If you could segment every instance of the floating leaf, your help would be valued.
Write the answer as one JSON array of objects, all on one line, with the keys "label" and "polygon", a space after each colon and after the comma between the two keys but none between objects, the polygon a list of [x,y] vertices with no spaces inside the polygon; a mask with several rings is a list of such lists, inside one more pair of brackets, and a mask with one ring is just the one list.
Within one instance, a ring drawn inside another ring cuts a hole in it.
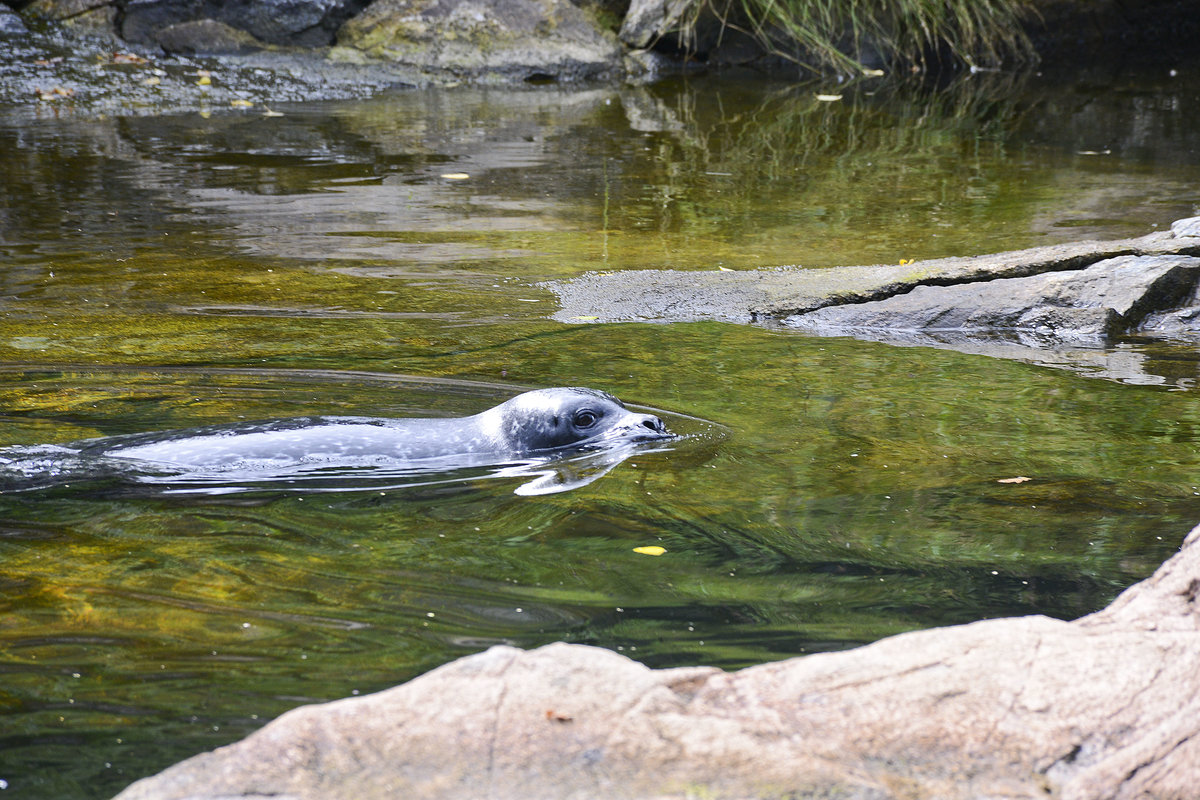
[{"label": "floating leaf", "polygon": [[912,259],[903,259],[903,258],[899,260],[899,265],[905,265],[913,263],[915,261]]},{"label": "floating leaf", "polygon": [[1018,484],[1033,480],[1029,477],[1023,476],[1011,477],[1013,478],[998,479],[996,483],[1007,484]]},{"label": "floating leaf", "polygon": [[229,102],[231,106],[237,108],[249,108],[253,106],[253,103],[250,101],[242,99],[233,99]]},{"label": "floating leaf", "polygon": [[881,69],[872,69],[868,68],[862,70],[862,75],[865,77],[881,77],[885,75],[885,71]]},{"label": "floating leaf", "polygon": [[465,173],[443,173],[440,177],[444,179],[451,180],[466,180],[470,178],[469,174]]},{"label": "floating leaf", "polygon": [[649,546],[633,547],[633,552],[645,555],[660,556],[666,552],[666,549],[660,546],[654,545]]},{"label": "floating leaf", "polygon": [[842,100],[843,96],[839,94],[835,95],[831,94],[816,94],[816,100],[824,102],[834,102]]}]

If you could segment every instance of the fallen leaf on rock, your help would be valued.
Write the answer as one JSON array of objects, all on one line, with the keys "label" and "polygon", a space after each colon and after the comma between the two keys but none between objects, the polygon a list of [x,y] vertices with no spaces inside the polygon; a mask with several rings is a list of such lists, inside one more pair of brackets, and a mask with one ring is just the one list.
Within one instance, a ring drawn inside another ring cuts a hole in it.
[{"label": "fallen leaf on rock", "polygon": [[147,86],[155,86],[161,84],[161,79],[157,77],[151,77],[144,80],[143,84]]},{"label": "fallen leaf on rock", "polygon": [[569,715],[551,709],[545,712],[546,718],[551,721],[563,723],[572,721],[574,719]]},{"label": "fallen leaf on rock", "polygon": [[663,555],[666,551],[664,547],[653,545],[651,546],[633,547],[633,552],[646,555],[657,556]]},{"label": "fallen leaf on rock", "polygon": [[1029,477],[1023,476],[1011,477],[1013,478],[998,479],[996,483],[1007,484],[1018,484],[1033,480]]},{"label": "fallen leaf on rock", "polygon": [[63,62],[64,58],[63,56],[59,56],[46,59],[37,59],[34,63],[38,66],[52,66]]},{"label": "fallen leaf on rock", "polygon": [[124,63],[141,65],[148,63],[147,59],[136,54],[115,52],[111,57],[112,63],[119,64]]},{"label": "fallen leaf on rock", "polygon": [[40,88],[34,89],[37,94],[42,101],[52,101],[64,97],[71,97],[75,95],[75,90],[61,86],[57,86],[51,89],[46,90]]}]

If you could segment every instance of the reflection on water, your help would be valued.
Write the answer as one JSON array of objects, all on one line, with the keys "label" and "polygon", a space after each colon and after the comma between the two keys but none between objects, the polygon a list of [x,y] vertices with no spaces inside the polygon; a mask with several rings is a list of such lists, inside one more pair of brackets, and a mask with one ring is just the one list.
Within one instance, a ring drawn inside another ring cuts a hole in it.
[{"label": "reflection on water", "polygon": [[[367,102],[286,107],[281,118],[238,114],[40,119],[0,110],[0,415],[3,446],[47,445],[127,433],[299,415],[454,416],[478,412],[524,386],[589,385],[668,410],[671,426],[699,435],[711,419],[729,432],[566,466],[554,475],[442,474],[451,480],[313,485],[142,485],[103,479],[0,494],[0,775],[7,797],[102,797],[177,759],[240,737],[295,704],[379,689],[493,643],[589,642],[659,666],[704,663],[731,667],[851,646],[904,630],[1010,614],[1084,615],[1169,556],[1200,512],[1196,349],[1186,342],[1098,349],[1094,363],[1110,380],[985,356],[722,324],[565,326],[550,320],[554,301],[536,282],[595,269],[866,263],[991,251],[1070,239],[1144,234],[1200,207],[1196,75],[1175,76],[1090,76],[1089,81],[979,74],[942,91],[869,82],[843,87],[840,103],[817,101],[819,87],[707,81],[639,87],[410,92]],[[580,481],[571,492],[538,494],[539,480]],[[1128,386],[1125,364],[1164,385]],[[633,552],[646,544],[667,549],[658,558]]]}]

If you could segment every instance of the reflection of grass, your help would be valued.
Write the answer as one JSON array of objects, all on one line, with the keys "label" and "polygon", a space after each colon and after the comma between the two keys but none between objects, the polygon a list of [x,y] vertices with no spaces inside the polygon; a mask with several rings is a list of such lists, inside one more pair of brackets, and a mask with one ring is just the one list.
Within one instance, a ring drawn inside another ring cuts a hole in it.
[{"label": "reflection of grass", "polygon": [[1031,9],[1031,0],[948,0],[934,3],[927,0],[739,0],[691,0],[680,34],[681,43],[695,38],[694,28],[705,13],[714,15],[725,26],[750,34],[767,51],[813,68],[831,68],[840,72],[858,73],[864,71],[864,60],[913,65],[923,64],[930,54],[947,53],[969,65],[998,64],[1007,56],[1028,57],[1033,51],[1020,25],[1021,17]]},{"label": "reflection of grass", "polygon": [[[989,73],[969,76],[951,86],[934,88],[916,82],[864,81],[842,88],[842,103],[819,102],[814,85],[787,86],[768,92],[706,83],[686,92],[664,87],[625,92],[621,100],[640,119],[654,119],[657,129],[642,148],[618,151],[624,178],[610,187],[609,227],[622,232],[653,230],[665,235],[685,231],[710,243],[699,264],[737,266],[803,261],[808,266],[835,263],[865,263],[979,251],[979,240],[1003,241],[1003,248],[1029,245],[1013,234],[1029,230],[1028,216],[1054,187],[1029,178],[1009,155],[1009,133],[1023,114],[1022,97],[1011,74]],[[685,265],[678,256],[657,263]]]}]

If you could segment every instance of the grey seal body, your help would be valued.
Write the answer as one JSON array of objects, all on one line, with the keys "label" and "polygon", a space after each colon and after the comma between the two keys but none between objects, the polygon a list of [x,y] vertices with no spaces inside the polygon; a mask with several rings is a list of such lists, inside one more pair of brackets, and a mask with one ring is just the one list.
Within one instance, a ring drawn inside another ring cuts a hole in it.
[{"label": "grey seal body", "polygon": [[239,423],[168,432],[106,438],[77,444],[79,455],[133,460],[178,467],[213,468],[372,461],[415,462],[493,463],[551,454],[568,449],[600,448],[610,444],[674,438],[658,417],[628,410],[615,396],[585,388],[554,388],[527,392],[478,414],[460,418],[399,419],[319,416],[254,423]]}]

